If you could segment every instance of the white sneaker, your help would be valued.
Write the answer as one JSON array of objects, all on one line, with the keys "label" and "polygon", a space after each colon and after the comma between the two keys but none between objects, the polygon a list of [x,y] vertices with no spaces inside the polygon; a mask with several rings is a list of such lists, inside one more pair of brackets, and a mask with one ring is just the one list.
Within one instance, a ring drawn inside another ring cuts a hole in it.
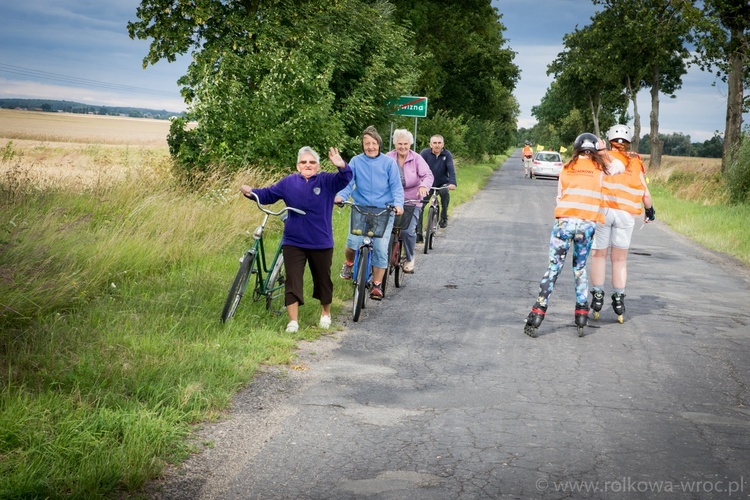
[{"label": "white sneaker", "polygon": [[298,332],[299,328],[299,326],[298,322],[293,320],[289,322],[287,326],[285,331],[288,333],[294,333]]},{"label": "white sneaker", "polygon": [[331,325],[331,317],[327,315],[321,315],[319,323],[319,327],[322,329],[329,329]]}]

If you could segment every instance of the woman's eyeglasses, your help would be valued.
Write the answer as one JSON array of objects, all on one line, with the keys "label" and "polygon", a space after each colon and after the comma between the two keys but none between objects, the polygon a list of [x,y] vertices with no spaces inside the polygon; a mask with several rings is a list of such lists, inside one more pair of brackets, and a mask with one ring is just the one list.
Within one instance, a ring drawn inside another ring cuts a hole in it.
[{"label": "woman's eyeglasses", "polygon": [[309,164],[314,165],[318,163],[317,161],[309,161],[303,160],[298,162],[298,164],[300,164],[304,165]]}]

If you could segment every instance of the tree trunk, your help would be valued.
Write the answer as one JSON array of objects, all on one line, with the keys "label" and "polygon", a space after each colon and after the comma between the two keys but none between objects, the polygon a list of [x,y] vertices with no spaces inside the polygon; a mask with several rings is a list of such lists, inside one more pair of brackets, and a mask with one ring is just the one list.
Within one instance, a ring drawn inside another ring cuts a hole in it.
[{"label": "tree trunk", "polygon": [[[728,169],[733,161],[739,147],[741,138],[743,92],[743,59],[742,54],[738,51],[733,51],[729,56],[728,91],[723,153],[722,158],[722,173],[726,173]],[[735,43],[743,36],[742,30],[732,29],[730,45]]]},{"label": "tree trunk", "polygon": [[599,131],[599,117],[598,106],[594,103],[594,98],[590,96],[589,101],[590,107],[590,111],[592,116],[592,120],[594,125],[594,135],[600,138]]},{"label": "tree trunk", "polygon": [[634,122],[633,123],[633,136],[631,146],[631,151],[637,152],[639,148],[640,138],[641,132],[640,115],[638,110],[637,99],[637,92],[634,91],[631,84],[630,78],[628,76],[627,83],[628,92],[631,98],[633,105]]},{"label": "tree trunk", "polygon": [[659,68],[656,64],[653,69],[651,92],[650,132],[650,136],[651,152],[649,160],[649,168],[656,168],[660,166],[661,162],[663,142],[659,135]]}]

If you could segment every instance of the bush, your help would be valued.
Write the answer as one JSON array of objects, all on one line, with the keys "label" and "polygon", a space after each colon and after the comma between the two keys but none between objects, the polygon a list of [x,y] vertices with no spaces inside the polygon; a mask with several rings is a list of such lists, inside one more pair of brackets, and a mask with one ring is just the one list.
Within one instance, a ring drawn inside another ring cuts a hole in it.
[{"label": "bush", "polygon": [[466,150],[464,142],[464,137],[467,127],[461,118],[452,116],[450,112],[439,110],[430,118],[419,121],[418,151],[425,148],[429,147],[429,142],[432,135],[438,134],[444,137],[445,147],[455,156],[461,156],[465,154]]},{"label": "bush", "polygon": [[750,203],[750,141],[746,140],[748,136],[745,136],[734,161],[729,166],[727,173],[727,186],[729,193],[731,203]]}]

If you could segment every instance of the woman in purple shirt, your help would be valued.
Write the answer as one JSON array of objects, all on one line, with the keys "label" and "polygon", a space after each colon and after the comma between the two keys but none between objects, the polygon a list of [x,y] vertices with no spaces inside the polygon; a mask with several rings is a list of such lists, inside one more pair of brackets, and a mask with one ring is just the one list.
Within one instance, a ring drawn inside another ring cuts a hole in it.
[{"label": "woman in purple shirt", "polygon": [[329,148],[329,160],[339,169],[337,173],[320,172],[319,156],[311,147],[303,147],[298,152],[297,169],[299,173],[289,175],[275,184],[265,188],[252,188],[244,184],[240,189],[247,198],[254,192],[261,204],[272,204],[282,199],[287,206],[303,210],[306,216],[289,211],[282,240],[284,263],[286,271],[285,302],[289,319],[286,331],[292,333],[298,331],[298,307],[304,304],[303,291],[303,279],[305,267],[309,262],[313,283],[313,297],[320,301],[322,309],[319,326],[327,330],[331,324],[330,310],[333,296],[333,285],[330,274],[334,246],[332,224],[333,201],[336,194],[350,182],[353,174],[349,166],[341,157],[337,148]]}]

